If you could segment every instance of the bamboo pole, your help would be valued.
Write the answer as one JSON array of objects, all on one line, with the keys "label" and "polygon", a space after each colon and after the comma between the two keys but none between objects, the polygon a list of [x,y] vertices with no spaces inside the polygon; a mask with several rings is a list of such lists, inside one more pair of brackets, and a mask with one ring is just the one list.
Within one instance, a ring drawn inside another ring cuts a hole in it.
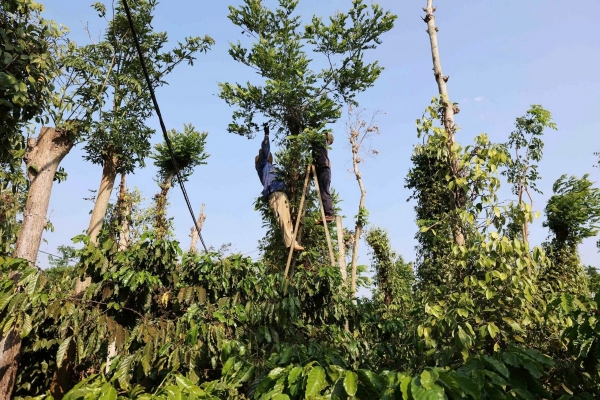
[{"label": "bamboo pole", "polygon": [[314,176],[315,184],[318,193],[318,197],[321,210],[321,214],[323,223],[325,230],[328,247],[331,265],[335,265],[335,258],[333,252],[330,236],[325,214],[323,203],[320,194],[320,190],[319,186],[315,167],[311,164],[312,171]]},{"label": "bamboo pole", "polygon": [[340,268],[341,275],[345,285],[347,281],[347,271],[346,256],[342,220],[341,216],[337,215],[336,218],[337,231],[338,241],[338,251],[339,255],[338,264]]},{"label": "bamboo pole", "polygon": [[284,274],[284,280],[287,278],[294,249],[294,246],[300,223],[302,215],[305,197],[306,195],[310,172],[310,165],[307,167],[304,185],[301,199],[299,209],[297,216],[296,222],[289,251],[286,267]]}]

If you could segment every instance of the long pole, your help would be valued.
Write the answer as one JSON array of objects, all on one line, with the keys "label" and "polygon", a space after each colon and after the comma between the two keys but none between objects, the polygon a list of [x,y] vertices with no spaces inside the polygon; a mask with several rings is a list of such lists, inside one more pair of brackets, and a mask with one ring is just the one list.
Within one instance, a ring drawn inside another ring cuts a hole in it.
[{"label": "long pole", "polygon": [[322,200],[320,194],[320,190],[319,186],[315,167],[312,164],[311,166],[314,177],[315,182],[315,186],[319,195],[318,196],[321,212],[322,219],[325,230],[328,247],[331,265],[335,265],[335,258],[333,252],[328,226],[325,217],[326,217]]},{"label": "long pole", "polygon": [[301,199],[294,230],[288,256],[286,267],[284,274],[284,280],[287,278],[294,249],[294,246],[300,223],[302,215],[304,203],[308,185],[311,165],[307,166],[305,180]]}]

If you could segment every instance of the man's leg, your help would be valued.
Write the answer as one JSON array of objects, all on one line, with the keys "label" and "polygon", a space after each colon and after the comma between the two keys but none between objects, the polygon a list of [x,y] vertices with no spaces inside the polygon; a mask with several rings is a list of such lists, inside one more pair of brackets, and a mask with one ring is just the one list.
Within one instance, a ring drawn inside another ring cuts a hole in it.
[{"label": "man's leg", "polygon": [[317,169],[317,177],[320,189],[320,195],[322,200],[325,213],[326,216],[334,216],[334,211],[331,197],[330,193],[331,173],[331,169],[328,167],[322,167]]},{"label": "man's leg", "polygon": [[[289,208],[289,203],[286,195],[282,192],[275,192],[270,195],[269,200],[269,205],[271,209],[277,217],[282,232],[285,245],[289,248],[292,243],[293,229]],[[297,243],[294,245],[298,246]]]}]

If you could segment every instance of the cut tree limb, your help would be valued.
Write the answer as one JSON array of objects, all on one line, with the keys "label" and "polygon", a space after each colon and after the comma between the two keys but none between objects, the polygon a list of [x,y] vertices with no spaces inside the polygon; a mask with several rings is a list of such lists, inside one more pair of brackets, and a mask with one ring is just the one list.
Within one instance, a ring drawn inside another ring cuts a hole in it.
[{"label": "cut tree limb", "polygon": [[202,230],[203,224],[206,218],[206,216],[204,213],[205,204],[203,203],[197,220],[197,224],[198,230],[195,225],[193,228],[192,226],[190,236],[191,237],[190,252],[196,252],[197,243],[199,239],[199,233],[198,229]]}]

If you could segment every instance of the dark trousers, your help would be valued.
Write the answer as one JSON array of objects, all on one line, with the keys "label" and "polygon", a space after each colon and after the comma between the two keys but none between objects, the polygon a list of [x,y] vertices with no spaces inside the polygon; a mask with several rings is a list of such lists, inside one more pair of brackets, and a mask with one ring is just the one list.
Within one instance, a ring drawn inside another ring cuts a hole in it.
[{"label": "dark trousers", "polygon": [[316,169],[318,182],[320,189],[320,195],[322,200],[325,213],[326,216],[334,216],[334,211],[330,191],[331,175],[331,171],[329,167],[320,167]]}]

